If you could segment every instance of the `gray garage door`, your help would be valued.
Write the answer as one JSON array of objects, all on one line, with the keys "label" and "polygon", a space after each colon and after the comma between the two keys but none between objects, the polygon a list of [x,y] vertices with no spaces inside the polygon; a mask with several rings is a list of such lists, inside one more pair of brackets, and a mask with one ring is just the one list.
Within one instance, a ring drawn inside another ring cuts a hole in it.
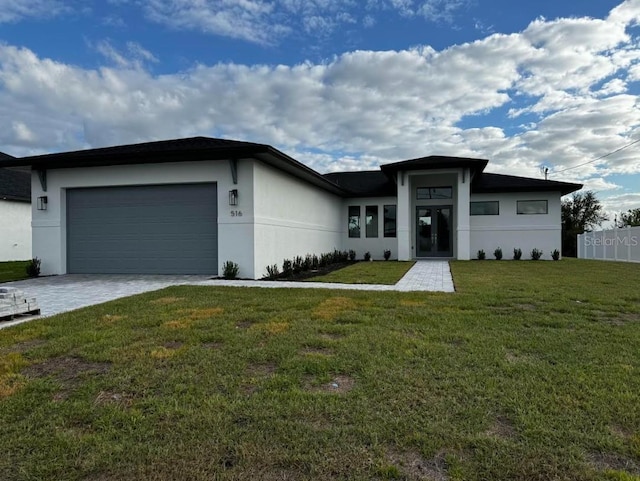
[{"label": "gray garage door", "polygon": [[128,273],[151,274],[217,274],[217,191],[215,183],[73,189],[67,190],[67,256],[69,273]]}]

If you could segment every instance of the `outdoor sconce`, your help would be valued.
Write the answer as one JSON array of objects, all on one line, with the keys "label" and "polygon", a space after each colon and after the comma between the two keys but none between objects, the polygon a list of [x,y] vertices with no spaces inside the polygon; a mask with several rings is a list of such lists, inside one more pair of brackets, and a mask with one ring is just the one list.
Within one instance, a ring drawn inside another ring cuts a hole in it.
[{"label": "outdoor sconce", "polygon": [[47,210],[48,199],[47,196],[42,196],[37,198],[37,210],[41,210],[42,211]]},{"label": "outdoor sconce", "polygon": [[238,205],[238,190],[236,189],[234,189],[229,191],[229,204],[230,206],[234,206]]}]

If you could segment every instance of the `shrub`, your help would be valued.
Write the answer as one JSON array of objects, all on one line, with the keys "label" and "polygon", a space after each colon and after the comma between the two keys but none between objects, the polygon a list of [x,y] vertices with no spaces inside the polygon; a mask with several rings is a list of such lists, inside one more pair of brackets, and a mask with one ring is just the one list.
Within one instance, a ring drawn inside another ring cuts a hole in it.
[{"label": "shrub", "polygon": [[312,265],[312,258],[310,254],[307,254],[305,258],[302,266],[302,270],[304,271],[308,271],[311,269]]},{"label": "shrub", "polygon": [[559,261],[560,259],[560,252],[558,249],[554,249],[556,250],[552,251],[551,256],[554,261]]},{"label": "shrub", "polygon": [[302,271],[304,262],[303,258],[300,256],[296,256],[293,261],[292,268],[292,270],[294,274],[298,274]]},{"label": "shrub", "polygon": [[391,255],[391,251],[387,249],[388,250],[384,250],[384,260],[387,261],[390,259]]},{"label": "shrub", "polygon": [[332,256],[331,254],[326,254],[326,253],[320,255],[319,263],[319,267],[325,267],[331,264],[331,260]]},{"label": "shrub", "polygon": [[477,255],[477,259],[480,260],[485,260],[486,256],[486,255],[485,251],[481,249],[481,250],[478,251]]},{"label": "shrub", "polygon": [[29,277],[34,278],[39,276],[40,274],[41,260],[36,257],[37,258],[32,258],[26,266],[26,273]]},{"label": "shrub", "polygon": [[514,248],[513,255],[513,260],[520,260],[522,255],[522,250],[519,248]]},{"label": "shrub", "polygon": [[496,260],[501,260],[503,257],[503,253],[501,248],[499,246],[494,252],[494,256]]},{"label": "shrub", "polygon": [[370,252],[367,251],[364,255],[364,259],[365,261],[369,261],[371,260],[371,256]]},{"label": "shrub", "polygon": [[355,261],[356,257],[356,253],[355,250],[349,250],[348,255],[348,259],[351,261]]},{"label": "shrub", "polygon": [[271,280],[273,280],[277,279],[280,274],[279,269],[277,264],[273,264],[275,265],[268,266],[266,267],[267,273],[267,278]]},{"label": "shrub", "polygon": [[540,259],[543,253],[542,251],[536,248],[534,248],[531,252],[531,260],[532,260],[536,261]]},{"label": "shrub", "polygon": [[312,257],[311,262],[311,269],[313,270],[317,270],[319,266],[319,260],[318,256],[314,254]]},{"label": "shrub", "polygon": [[239,268],[238,264],[231,261],[226,261],[223,266],[223,277],[226,279],[236,279],[239,272]]},{"label": "shrub", "polygon": [[293,264],[291,260],[286,258],[283,262],[282,272],[285,277],[289,277],[292,275],[293,271]]}]

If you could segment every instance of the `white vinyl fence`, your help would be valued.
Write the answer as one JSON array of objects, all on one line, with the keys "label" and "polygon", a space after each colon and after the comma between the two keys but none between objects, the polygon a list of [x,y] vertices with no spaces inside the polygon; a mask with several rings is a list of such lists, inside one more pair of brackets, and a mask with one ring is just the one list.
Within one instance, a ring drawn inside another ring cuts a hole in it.
[{"label": "white vinyl fence", "polygon": [[577,240],[578,258],[589,259],[609,260],[631,262],[640,262],[640,227],[628,227],[624,228],[603,231],[589,232],[579,235]]}]

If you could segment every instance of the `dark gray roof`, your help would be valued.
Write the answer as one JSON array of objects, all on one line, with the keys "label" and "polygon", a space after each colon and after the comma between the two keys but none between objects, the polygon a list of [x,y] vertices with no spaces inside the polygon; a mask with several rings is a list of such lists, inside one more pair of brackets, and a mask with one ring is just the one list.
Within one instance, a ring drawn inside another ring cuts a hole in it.
[{"label": "dark gray roof", "polygon": [[397,196],[397,189],[395,184],[383,171],[376,171],[337,172],[325,174],[324,177],[335,183],[347,192],[347,197],[361,197],[370,196],[374,197],[393,196]]},{"label": "dark gray roof", "polygon": [[29,172],[14,171],[8,169],[0,168],[0,200],[7,200],[23,202],[31,202],[31,176]]},{"label": "dark gray roof", "polygon": [[168,140],[127,145],[41,155],[3,161],[0,165],[9,167],[18,166],[29,166],[34,170],[135,164],[252,158],[260,160],[292,175],[336,194],[345,195],[342,190],[317,172],[269,145],[215,138],[200,137]]},{"label": "dark gray roof", "polygon": [[578,184],[540,179],[488,173],[483,173],[475,178],[472,184],[472,193],[479,193],[519,192],[545,191],[559,191],[564,195],[581,189],[584,185]]},{"label": "dark gray roof", "polygon": [[460,157],[440,156],[429,156],[381,165],[381,171],[391,174],[399,171],[424,170],[444,168],[469,167],[476,172],[481,172],[486,166],[489,160],[481,159]]},{"label": "dark gray roof", "polygon": [[[269,145],[231,140],[202,137],[191,138],[160,141],[26,157],[19,159],[0,153],[0,167],[30,167],[34,169],[48,169],[150,163],[255,158],[328,191],[344,197],[379,197],[396,195],[395,174],[400,171],[421,170],[458,167],[470,167],[473,174],[472,192],[560,191],[563,195],[580,189],[583,185],[521,177],[482,173],[488,160],[462,157],[430,156],[382,165],[379,171],[341,172],[322,175]],[[29,178],[28,174],[11,172],[13,186],[21,178]],[[16,197],[30,200],[30,184],[26,181],[29,191],[22,189]],[[4,188],[8,185],[10,181],[5,181]]]}]

